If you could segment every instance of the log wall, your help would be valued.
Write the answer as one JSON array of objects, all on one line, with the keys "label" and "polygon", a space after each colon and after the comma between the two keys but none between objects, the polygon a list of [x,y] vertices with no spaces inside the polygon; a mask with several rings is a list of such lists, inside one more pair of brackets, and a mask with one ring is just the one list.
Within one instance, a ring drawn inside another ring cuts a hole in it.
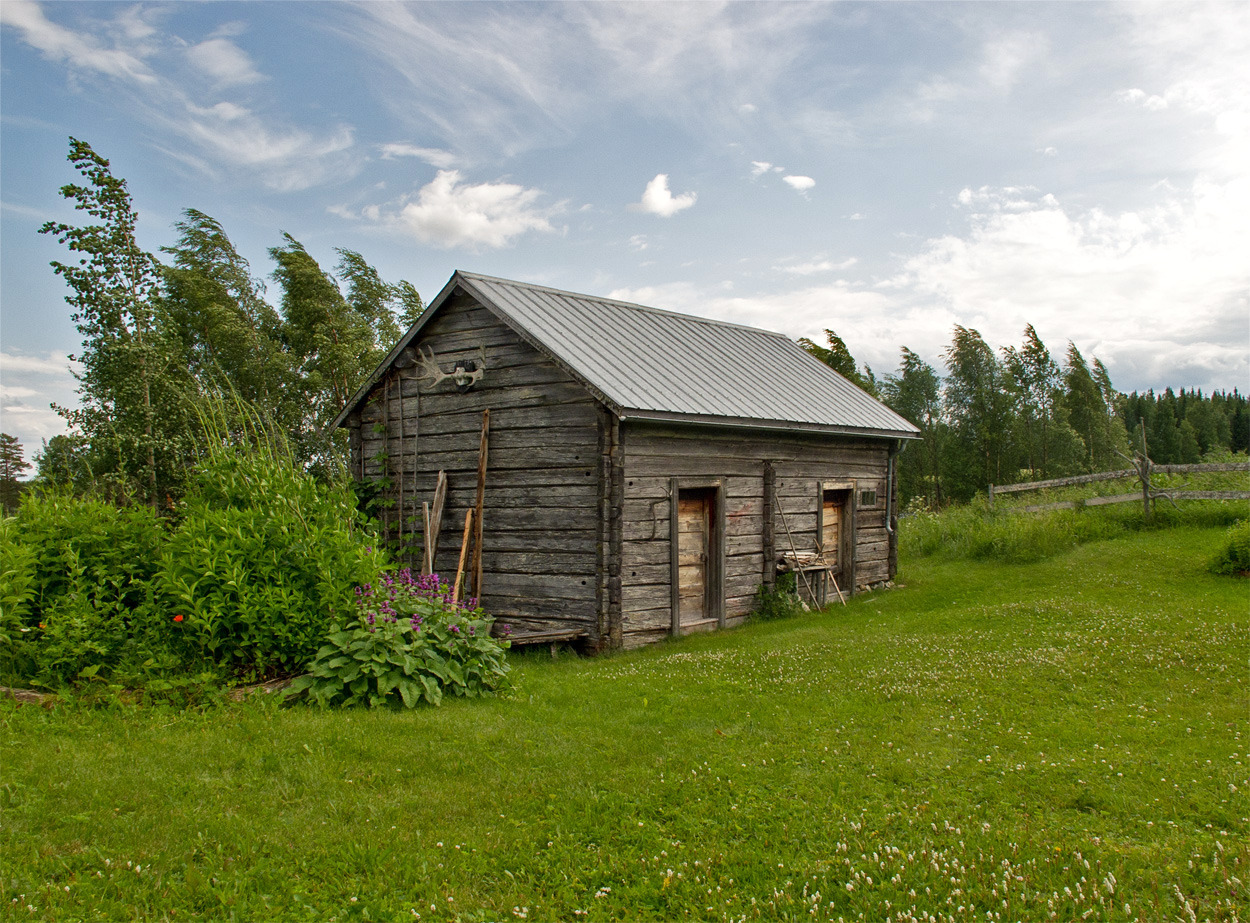
[{"label": "log wall", "polygon": [[854,480],[856,500],[860,491],[876,491],[876,504],[855,507],[855,587],[871,587],[892,579],[891,541],[886,526],[886,492],[888,441],[853,438],[774,434],[633,423],[622,425],[623,471],[620,644],[633,648],[668,636],[671,627],[670,574],[670,479],[719,480],[723,486],[725,517],[725,624],[739,624],[751,610],[757,587],[773,578],[776,554],[816,551],[820,483]]},{"label": "log wall", "polygon": [[[612,590],[600,577],[605,534],[599,520],[603,486],[601,412],[597,403],[580,384],[471,299],[458,294],[445,303],[348,422],[356,474],[380,484],[386,503],[379,513],[388,538],[403,548],[406,563],[418,569],[422,554],[422,503],[431,502],[439,469],[448,472],[448,490],[434,569],[453,581],[466,513],[475,504],[482,410],[490,409],[488,464],[484,496],[482,605],[502,623],[512,624],[515,634],[577,630],[597,641],[604,596]],[[428,379],[417,380],[415,349],[432,350],[444,372],[460,359],[476,360],[484,347],[487,367],[483,378],[464,394],[448,379],[431,388]]]}]

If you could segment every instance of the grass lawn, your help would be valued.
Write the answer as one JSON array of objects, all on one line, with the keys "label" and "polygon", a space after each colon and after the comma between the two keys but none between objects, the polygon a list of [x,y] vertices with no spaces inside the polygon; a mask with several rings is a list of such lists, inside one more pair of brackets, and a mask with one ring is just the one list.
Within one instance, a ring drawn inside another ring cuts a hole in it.
[{"label": "grass lawn", "polygon": [[514,658],[514,689],[506,697],[403,712],[321,712],[260,702],[189,712],[0,706],[0,914],[9,919],[472,920],[740,919],[955,920],[1246,920],[1250,855],[1250,584],[1204,573],[1205,562],[1224,538],[1223,529],[1173,529],[1089,544],[1037,565],[905,561],[901,589],[859,597],[846,607],[591,661],[539,651]]}]

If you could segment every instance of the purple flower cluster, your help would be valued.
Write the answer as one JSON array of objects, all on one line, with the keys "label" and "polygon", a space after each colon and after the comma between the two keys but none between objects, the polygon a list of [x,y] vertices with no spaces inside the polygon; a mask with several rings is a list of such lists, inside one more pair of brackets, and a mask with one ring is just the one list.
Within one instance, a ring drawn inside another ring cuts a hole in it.
[{"label": "purple flower cluster", "polygon": [[[414,604],[424,603],[430,611],[443,613],[447,616],[462,615],[476,617],[479,600],[470,598],[457,602],[452,600],[453,588],[441,579],[438,574],[415,575],[410,568],[403,568],[393,573],[385,572],[379,576],[377,585],[366,583],[355,587],[357,607],[362,623],[368,627],[370,632],[376,632],[378,623],[391,626],[405,619],[407,628],[415,633],[421,631],[425,618],[413,611]],[[455,636],[461,636],[462,625],[449,624],[447,628]],[[469,625],[466,632],[470,636],[476,636],[476,626]]]}]

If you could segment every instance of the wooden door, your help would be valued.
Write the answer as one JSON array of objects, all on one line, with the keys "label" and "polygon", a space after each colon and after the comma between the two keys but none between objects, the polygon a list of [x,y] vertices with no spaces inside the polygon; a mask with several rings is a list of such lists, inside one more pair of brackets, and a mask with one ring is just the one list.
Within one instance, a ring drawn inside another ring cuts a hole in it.
[{"label": "wooden door", "polygon": [[846,513],[849,490],[822,490],[822,501],[820,539],[821,560],[836,574],[840,574],[843,562],[842,549]]},{"label": "wooden door", "polygon": [[713,500],[714,494],[710,491],[681,491],[678,502],[678,525],[679,625],[683,627],[702,622],[710,617],[709,595]]}]

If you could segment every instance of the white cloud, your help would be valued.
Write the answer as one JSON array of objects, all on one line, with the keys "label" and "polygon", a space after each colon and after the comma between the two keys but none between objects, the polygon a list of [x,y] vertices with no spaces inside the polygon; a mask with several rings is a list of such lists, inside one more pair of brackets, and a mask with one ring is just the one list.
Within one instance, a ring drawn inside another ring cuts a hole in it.
[{"label": "white cloud", "polygon": [[762,161],[752,161],[752,176],[758,177],[768,172],[773,169],[773,165],[771,163]]},{"label": "white cloud", "polygon": [[1187,199],[1169,196],[1144,209],[1120,212],[1066,209],[1053,195],[1035,196],[1020,188],[963,190],[958,199],[968,210],[969,231],[929,241],[888,284],[904,302],[941,304],[964,324],[978,328],[990,343],[1013,343],[1027,322],[1061,346],[1066,338],[1099,355],[1112,369],[1139,383],[1169,380],[1169,369],[1205,367],[1203,381],[1220,380],[1226,387],[1246,379],[1250,308],[1250,269],[1243,257],[1250,249],[1250,227],[1244,217],[1250,207],[1250,177],[1219,185],[1200,180]]},{"label": "white cloud", "polygon": [[738,111],[743,114],[746,115],[752,114],[758,111],[758,107],[751,103],[743,103],[738,107]]},{"label": "white cloud", "polygon": [[80,367],[64,355],[53,352],[34,355],[3,351],[0,356],[0,426],[22,444],[27,461],[33,461],[33,453],[41,448],[41,441],[68,431],[64,419],[51,409],[51,402],[74,407],[77,403],[77,382],[72,371]]},{"label": "white cloud", "polygon": [[[3,7],[3,24],[17,28],[26,42],[52,60],[63,61],[73,68],[101,73],[113,77],[143,83],[153,83],[157,80],[144,61],[127,48],[107,47],[95,36],[82,34],[66,28],[47,19],[39,5],[31,0],[5,0]],[[124,21],[130,37],[141,37],[141,30],[135,31],[140,20],[128,13]]]},{"label": "white cloud", "polygon": [[1168,102],[1166,98],[1156,95],[1149,94],[1138,88],[1118,91],[1113,95],[1116,100],[1123,103],[1138,104],[1151,111],[1160,111],[1168,108]]},{"label": "white cloud", "polygon": [[[406,230],[422,242],[446,249],[461,247],[476,249],[482,247],[499,248],[511,244],[517,237],[530,232],[554,232],[550,219],[560,206],[544,208],[537,205],[542,191],[505,182],[470,184],[462,183],[459,171],[441,169],[432,181],[418,191],[415,201],[406,199],[389,208],[369,206],[356,216],[368,221]],[[336,214],[347,215],[346,209],[336,209]]]},{"label": "white cloud", "polygon": [[805,193],[816,185],[815,180],[811,177],[799,175],[788,175],[783,177],[783,181],[797,191],[801,193]]},{"label": "white cloud", "polygon": [[644,235],[632,235],[629,240],[630,249],[641,252],[649,248],[649,244],[648,238]]},{"label": "white cloud", "polygon": [[428,148],[410,144],[409,143],[386,143],[381,145],[382,159],[389,160],[404,157],[409,157],[419,159],[437,168],[444,169],[450,169],[456,166],[458,159],[455,155],[447,151],[434,148]]},{"label": "white cloud", "polygon": [[188,58],[195,67],[221,85],[231,85],[255,83],[264,78],[255,68],[249,56],[235,44],[227,39],[218,37],[210,39],[190,47],[187,51]]},{"label": "white cloud", "polygon": [[235,167],[252,168],[266,185],[278,191],[297,191],[317,185],[330,177],[349,175],[356,169],[346,154],[354,145],[354,135],[351,127],[341,126],[324,138],[297,128],[271,127],[270,121],[247,108],[230,102],[221,102],[205,108],[187,103],[187,117],[179,121],[177,128],[179,133],[195,141],[217,161]]},{"label": "white cloud", "polygon": [[670,217],[678,212],[693,206],[696,202],[697,194],[693,192],[684,193],[675,197],[670,191],[667,174],[657,174],[655,178],[648,183],[644,191],[640,202],[631,206],[631,208],[663,217]]}]

